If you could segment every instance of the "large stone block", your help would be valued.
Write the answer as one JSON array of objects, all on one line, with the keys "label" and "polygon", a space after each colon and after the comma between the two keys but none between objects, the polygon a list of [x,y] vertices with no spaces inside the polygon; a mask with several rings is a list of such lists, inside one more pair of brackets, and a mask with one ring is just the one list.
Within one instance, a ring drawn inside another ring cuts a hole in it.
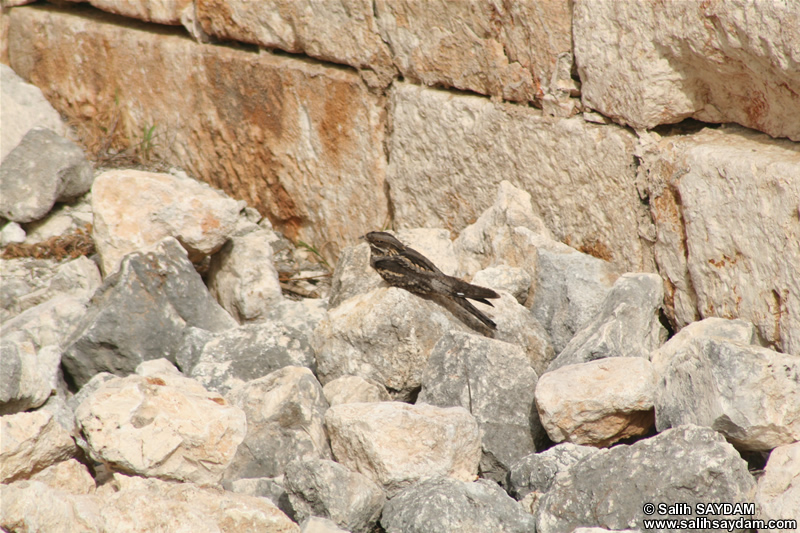
[{"label": "large stone block", "polygon": [[395,84],[392,96],[393,133],[389,145],[391,163],[387,171],[397,227],[443,227],[457,232],[475,221],[494,201],[498,185],[505,180],[531,194],[534,214],[542,218],[555,238],[587,253],[610,261],[623,271],[654,271],[648,234],[652,232],[649,215],[636,190],[635,136],[623,128],[590,124],[581,118],[553,119],[534,109],[493,102],[489,99],[424,88],[407,84]]},{"label": "large stone block", "polygon": [[405,78],[420,81],[427,85],[443,85],[495,96],[514,101],[532,101],[541,97],[553,83],[559,60],[564,62],[566,78],[559,81],[568,81],[572,58],[571,27],[571,3],[567,0],[540,2],[529,0],[512,2],[456,1],[380,0],[376,5],[381,35],[391,46],[395,62]]},{"label": "large stone block", "polygon": [[797,51],[800,46],[800,3],[740,0],[720,2],[605,2],[577,0],[574,7],[575,52],[584,104],[635,128],[651,128],[659,124],[676,123],[690,117],[709,122],[734,122],[777,136],[800,140],[800,68]]},{"label": "large stone block", "polygon": [[318,2],[310,0],[274,0],[254,2],[247,0],[197,0],[197,13],[199,22],[206,33],[224,39],[229,39],[257,44],[269,48],[276,48],[295,53],[303,53],[322,60],[345,64],[374,73],[366,81],[384,86],[390,82],[395,71],[390,54],[389,45],[381,39],[372,2],[368,0],[348,0],[333,2]]},{"label": "large stone block", "polygon": [[800,210],[800,147],[787,141],[772,140],[765,136],[734,127],[717,130],[707,129],[690,136],[666,138],[649,148],[644,157],[641,171],[649,189],[651,214],[657,229],[655,253],[660,272],[665,279],[665,297],[667,312],[679,327],[705,317],[740,318],[753,323],[763,338],[781,351],[800,355]]},{"label": "large stone block", "polygon": [[82,10],[65,10],[44,6],[12,10],[9,46],[12,66],[22,77],[46,89],[44,94],[56,108],[76,121],[102,124],[103,117],[120,116],[119,126],[129,139],[142,140],[144,131],[154,126],[150,156],[184,168],[188,173],[255,207],[290,238],[299,238],[316,246],[330,259],[337,255],[339,246],[384,223],[389,213],[384,188],[386,158],[383,150],[385,120],[384,99],[372,93],[355,72],[263,52],[224,46],[200,45],[174,30],[147,31],[138,27],[120,27],[110,15]]}]

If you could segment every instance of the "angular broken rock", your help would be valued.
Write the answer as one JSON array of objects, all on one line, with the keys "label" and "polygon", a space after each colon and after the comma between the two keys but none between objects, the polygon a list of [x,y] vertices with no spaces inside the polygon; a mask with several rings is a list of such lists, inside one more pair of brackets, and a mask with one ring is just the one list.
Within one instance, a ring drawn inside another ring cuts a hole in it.
[{"label": "angular broken rock", "polygon": [[476,419],[461,407],[442,408],[429,405],[411,405],[399,402],[341,404],[327,410],[325,418],[334,455],[337,461],[352,470],[365,475],[380,485],[390,496],[419,480],[440,476],[448,476],[465,481],[472,481],[477,473],[481,452],[480,433]]},{"label": "angular broken rock", "polygon": [[381,488],[367,477],[330,460],[311,459],[303,461],[295,461],[286,466],[285,482],[288,498],[294,511],[294,520],[301,523],[310,516],[329,518],[338,525],[353,533],[371,533],[379,518],[386,499]]},{"label": "angular broken rock", "polygon": [[81,148],[74,143],[45,128],[37,128],[30,129],[18,145],[4,158],[0,167],[0,216],[16,222],[25,223],[40,219],[46,215],[57,201],[65,201],[76,198],[90,189],[94,175],[92,165],[86,158]]},{"label": "angular broken rock", "polygon": [[781,520],[794,519],[800,522],[800,441],[792,444],[777,447],[771,452],[763,474],[758,481],[755,497],[755,501],[760,518],[767,519]]},{"label": "angular broken rock", "polygon": [[240,478],[275,477],[283,474],[287,464],[296,459],[331,459],[331,454],[324,423],[324,414],[328,406],[319,383],[309,369],[295,366],[286,366],[261,378],[252,380],[231,390],[227,396],[233,404],[241,408],[247,417],[247,434],[225,476],[226,480],[232,481]]},{"label": "angular broken rock", "polygon": [[120,375],[130,375],[143,360],[166,358],[174,363],[187,327],[192,326],[216,332],[235,327],[236,323],[209,294],[200,276],[189,261],[186,252],[174,238],[167,238],[149,251],[129,255],[115,274],[107,278],[90,303],[90,308],[67,341],[63,359],[64,367],[78,386],[83,386],[96,372],[107,371]]},{"label": "angular broken rock", "polygon": [[532,314],[549,334],[555,353],[560,354],[567,344],[600,310],[603,302],[619,275],[611,263],[581,252],[554,240],[542,240],[537,247],[538,266],[537,270],[538,278],[535,282],[536,289],[531,308]]},{"label": "angular broken rock", "polygon": [[220,249],[233,231],[243,204],[200,182],[184,177],[133,170],[111,170],[97,176],[92,187],[92,206],[94,214],[93,238],[101,259],[104,274],[108,275],[116,270],[123,257],[132,252],[142,251],[167,237],[175,237],[187,251],[191,261],[196,262]]},{"label": "angular broken rock", "polygon": [[800,358],[763,348],[714,336],[687,336],[680,339],[676,336],[671,342],[672,355],[662,369],[656,392],[656,426],[659,431],[683,424],[693,424],[710,427],[720,432],[740,450],[768,450],[800,440]]},{"label": "angular broken rock", "polygon": [[444,335],[433,348],[422,379],[422,388],[416,402],[444,407],[460,406],[468,410],[476,419],[481,429],[483,456],[481,463],[481,475],[497,481],[504,480],[510,464],[536,450],[536,444],[544,441],[545,435],[534,406],[534,392],[538,378],[525,354],[519,346],[462,332],[455,332]]},{"label": "angular broken rock", "polygon": [[660,321],[660,313],[663,297],[663,281],[658,275],[645,273],[628,273],[619,277],[605,299],[600,310],[595,317],[578,332],[549,366],[550,371],[566,365],[581,363],[608,357],[637,357],[649,359],[651,352],[663,344],[668,334]]},{"label": "angular broken rock", "polygon": [[75,456],[78,451],[73,439],[56,421],[51,413],[41,410],[0,416],[0,483],[8,483],[15,480],[29,478],[35,473],[51,465]]},{"label": "angular broken rock", "polygon": [[57,378],[61,357],[61,349],[55,345],[49,345],[38,350],[32,342],[7,338],[0,340],[0,415],[9,414],[23,411],[41,406],[50,396],[57,386]]},{"label": "angular broken rock", "polygon": [[357,376],[343,376],[327,383],[323,388],[323,392],[330,406],[347,403],[360,403],[390,401],[391,399],[384,386],[374,382],[369,381]]},{"label": "angular broken rock", "polygon": [[134,477],[115,473],[110,483],[113,487],[102,494],[103,515],[105,522],[105,531],[112,533],[122,533],[126,531],[172,531],[177,529],[188,532],[221,531],[242,532],[299,533],[299,527],[267,499],[234,493],[211,487],[202,487],[192,483],[173,483],[157,479]]},{"label": "angular broken rock", "polygon": [[114,530],[106,529],[101,511],[101,498],[93,494],[71,494],[49,486],[41,481],[26,480],[7,484],[0,484],[0,529],[7,531],[85,533],[106,533]]},{"label": "angular broken rock", "polygon": [[244,438],[247,427],[244,413],[217,394],[208,392],[195,380],[166,373],[148,376],[133,375],[123,378],[115,378],[105,382],[78,405],[75,414],[77,423],[88,444],[90,454],[95,460],[108,464],[112,469],[135,473],[145,476],[211,485],[219,483],[225,470],[234,458],[237,448]]},{"label": "angular broken rock", "polygon": [[594,447],[577,445],[570,443],[562,443],[539,453],[533,453],[521,459],[512,465],[509,471],[506,488],[511,496],[518,500],[522,500],[531,493],[536,493],[540,496],[549,491],[558,473],[567,470],[580,460],[599,451]]},{"label": "angular broken rock", "polygon": [[544,374],[539,379],[535,394],[536,405],[541,423],[552,441],[605,447],[623,439],[646,434],[654,423],[653,406],[657,377],[650,362],[646,359],[625,357],[609,357],[585,363],[564,366]]},{"label": "angular broken rock", "polygon": [[535,531],[535,518],[527,513],[494,482],[483,479],[472,482],[443,477],[421,481],[408,487],[387,502],[381,518],[381,524],[387,533],[449,533],[453,532],[474,533],[498,532],[513,533],[530,533]]},{"label": "angular broken rock", "polygon": [[273,254],[270,244],[272,232],[259,229],[242,235],[236,235],[229,239],[218,253],[212,257],[207,277],[209,290],[225,310],[240,323],[261,319],[268,316],[271,308],[275,307],[283,298],[277,272],[272,262]]},{"label": "angular broken rock", "polygon": [[56,463],[33,475],[30,479],[33,481],[39,481],[46,484],[50,487],[56,489],[72,494],[89,494],[94,493],[96,486],[95,480],[89,472],[86,466],[75,459],[68,459],[68,460]]},{"label": "angular broken rock", "polygon": [[316,366],[315,356],[307,337],[303,332],[278,322],[270,321],[262,321],[241,326],[209,336],[209,340],[198,350],[199,354],[189,373],[207,388],[225,395],[233,388],[255,379],[263,377],[281,368],[288,366],[303,366],[314,370]]},{"label": "angular broken rock", "polygon": [[380,383],[397,399],[409,400],[421,386],[421,375],[433,346],[444,333],[452,329],[467,329],[445,309],[436,303],[395,287],[377,289],[348,299],[329,312],[327,317],[320,322],[314,333],[312,344],[316,352],[318,376],[323,384],[345,375],[354,375]]},{"label": "angular broken rock", "polygon": [[[536,531],[543,533],[570,533],[578,526],[595,526],[613,530],[642,527],[643,504],[657,502],[686,502],[694,512],[697,503],[720,502],[751,502],[755,483],[746,463],[734,448],[718,433],[708,428],[684,425],[629,445],[621,445],[589,455],[556,477],[549,491],[543,496],[538,509]],[[665,515],[658,518],[692,519],[698,516],[692,515]],[[713,518],[739,518],[722,515]]]}]

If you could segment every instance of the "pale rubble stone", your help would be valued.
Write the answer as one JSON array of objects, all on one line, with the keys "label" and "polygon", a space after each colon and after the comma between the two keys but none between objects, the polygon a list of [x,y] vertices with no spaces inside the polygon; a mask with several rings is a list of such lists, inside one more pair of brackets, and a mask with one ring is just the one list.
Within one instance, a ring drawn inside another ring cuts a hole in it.
[{"label": "pale rubble stone", "polygon": [[524,269],[505,265],[500,265],[481,270],[476,273],[471,282],[472,283],[479,286],[491,287],[497,290],[502,290],[510,293],[522,306],[526,303],[531,286],[532,278]]},{"label": "pale rubble stone", "polygon": [[660,320],[660,313],[663,297],[663,283],[659,275],[644,273],[626,273],[618,278],[606,296],[598,312],[569,342],[550,365],[549,370],[553,370],[566,365],[581,363],[609,357],[634,357],[650,359],[652,351],[661,346],[667,340],[667,332]]},{"label": "pale rubble stone", "polygon": [[493,202],[497,186],[504,180],[531,194],[534,213],[540,217],[555,238],[583,251],[608,260],[624,271],[654,271],[650,236],[639,232],[650,227],[649,214],[635,187],[636,171],[634,156],[636,141],[634,134],[620,127],[588,124],[582,118],[560,119],[546,117],[535,109],[494,102],[490,99],[419,87],[406,83],[395,83],[391,92],[392,136],[388,144],[390,159],[387,174],[396,227],[443,227],[457,233],[477,218]]},{"label": "pale rubble stone", "polygon": [[339,463],[370,478],[383,487],[389,497],[419,480],[440,476],[449,476],[466,482],[475,479],[481,454],[480,432],[475,418],[461,407],[442,408],[429,405],[411,405],[399,402],[343,404],[331,407],[325,417],[334,456]]},{"label": "pale rubble stone", "polygon": [[336,523],[329,519],[312,516],[301,523],[301,533],[350,533],[349,531],[339,528]]},{"label": "pale rubble stone", "polygon": [[79,0],[85,2],[89,2],[92,6],[105,11],[123,16],[160,24],[179,25],[185,16],[184,11],[194,11],[194,0],[140,0],[136,1],[104,0]]},{"label": "pale rubble stone", "polygon": [[373,402],[390,401],[391,399],[385,387],[378,383],[366,380],[358,376],[348,376],[350,375],[337,378],[327,383],[323,388],[323,392],[330,406],[347,403],[364,403]]},{"label": "pale rubble stone", "polygon": [[126,533],[132,531],[167,531],[179,533],[214,533],[225,531],[248,533],[299,533],[299,527],[267,499],[224,491],[218,488],[202,487],[192,483],[177,483],[149,478],[131,477],[115,473],[108,489],[101,492],[105,533]]},{"label": "pale rubble stone", "polygon": [[30,477],[34,473],[56,463],[73,457],[77,452],[77,448],[72,438],[56,421],[51,413],[42,410],[13,414],[0,417],[0,476],[0,482],[5,483]]},{"label": "pale rubble stone", "polygon": [[[39,88],[32,84],[25,82],[8,64],[0,63],[0,98],[3,104],[0,108],[0,122],[3,126],[0,130],[0,162],[4,159],[9,152],[16,147],[28,131],[34,127],[45,127],[63,136],[67,134],[67,129],[59,114],[46,99]],[[7,19],[4,13],[2,19]]]},{"label": "pale rubble stone", "polygon": [[231,402],[243,410],[247,418],[247,433],[225,475],[225,479],[231,481],[242,478],[273,477],[283,474],[287,464],[296,459],[331,459],[331,452],[324,423],[324,413],[328,407],[321,386],[309,369],[302,367],[286,366],[263,377],[249,381],[231,390],[227,395]]},{"label": "pale rubble stone", "polygon": [[87,297],[81,296],[58,295],[42,303],[30,308],[2,324],[0,331],[4,339],[10,339],[30,341],[37,347],[66,344],[68,336],[86,314],[87,308]]},{"label": "pale rubble stone", "polygon": [[26,340],[20,342],[10,338],[5,338],[0,341],[0,414],[9,414],[39,407],[47,400],[57,387],[57,380],[62,350],[56,345],[50,345],[37,349],[34,343]]},{"label": "pale rubble stone", "polygon": [[94,218],[91,205],[91,191],[68,203],[57,203],[45,217],[40,220],[25,224],[26,235],[25,244],[31,244],[38,243],[54,237],[82,231],[89,233],[87,226],[93,224]]},{"label": "pale rubble stone", "polygon": [[5,224],[0,232],[0,247],[4,248],[10,244],[18,244],[24,242],[26,238],[26,232],[17,222],[10,221]]},{"label": "pale rubble stone", "polygon": [[[23,78],[39,82],[56,108],[71,113],[78,122],[96,121],[104,114],[121,113],[135,140],[148,127],[157,126],[151,156],[185,169],[188,174],[221,189],[269,216],[275,227],[293,241],[301,240],[315,246],[332,263],[342,246],[386,222],[389,210],[385,190],[385,97],[371,92],[355,71],[267,52],[229,46],[200,46],[180,33],[150,31],[144,27],[120,26],[117,20],[98,12],[75,13],[43,6],[12,10],[8,41],[12,64]],[[142,62],[141,57],[159,57],[157,62]],[[158,91],[143,88],[141,79],[148,80],[147,88],[159,87]],[[96,79],[90,86],[75,80]],[[88,45],[75,48],[77,38]],[[33,52],[36,47],[48,52],[43,55]],[[115,87],[127,87],[116,96]]]},{"label": "pale rubble stone", "polygon": [[365,77],[368,83],[377,87],[384,87],[389,84],[395,72],[389,46],[382,40],[378,30],[374,5],[366,0],[347,0],[336,2],[317,2],[310,0],[274,0],[254,2],[246,0],[198,0],[197,5],[197,14],[204,31],[219,38],[253,43],[269,48],[277,48],[294,53],[302,53],[321,60],[344,64],[371,72],[371,76]]},{"label": "pale rubble stone", "polygon": [[[758,517],[763,519],[784,520],[794,519],[800,523],[800,441],[795,443],[777,447],[771,452],[763,474],[758,481],[755,497]],[[779,531],[770,529],[759,529],[760,532],[773,531]]]},{"label": "pale rubble stone", "polygon": [[650,362],[645,359],[633,357],[610,357],[581,364],[563,366],[540,376],[535,392],[536,404],[541,422],[553,442],[567,441],[577,444],[605,447],[623,439],[646,434],[654,423],[653,406],[657,377]]},{"label": "pale rubble stone", "polygon": [[235,235],[227,241],[220,251],[213,256],[206,277],[209,291],[226,311],[240,323],[262,319],[268,316],[271,308],[276,306],[283,299],[277,271],[272,261],[273,253],[270,244],[271,232],[259,230],[240,235]]},{"label": "pale rubble stone", "polygon": [[518,500],[522,500],[531,495],[536,496],[528,500],[537,500],[549,490],[558,474],[567,470],[580,460],[598,451],[597,448],[564,442],[542,452],[529,454],[513,464],[509,470],[506,482],[506,488],[510,495]]},{"label": "pale rubble stone", "polygon": [[740,0],[702,4],[691,2],[644,3],[640,2],[595,2],[582,0],[574,2],[574,22],[575,56],[581,81],[582,100],[585,105],[623,124],[642,129],[692,118],[708,122],[724,123],[735,122],[780,137],[800,141],[800,74],[797,53],[800,42],[800,5],[795,2],[755,2]]},{"label": "pale rubble stone", "polygon": [[314,333],[312,345],[316,353],[318,377],[323,384],[345,375],[354,375],[381,383],[395,398],[408,399],[420,386],[422,373],[431,350],[442,334],[452,329],[466,329],[447,310],[433,302],[396,287],[383,287],[348,299],[329,312],[327,318],[321,321]]},{"label": "pale rubble stone", "polygon": [[286,492],[284,486],[284,476],[269,477],[245,478],[231,481],[230,485],[233,492],[245,494],[252,496],[263,497],[268,499],[281,509],[287,512],[285,504],[287,501]]},{"label": "pale rubble stone", "polygon": [[106,275],[115,271],[124,256],[132,252],[144,250],[167,237],[175,237],[188,252],[190,260],[196,262],[220,249],[232,232],[243,205],[204,184],[188,178],[182,179],[172,175],[124,169],[106,171],[95,179],[92,189],[92,204],[94,215],[93,237]]},{"label": "pale rubble stone", "polygon": [[74,459],[68,459],[68,460],[57,463],[31,476],[30,480],[43,482],[52,488],[66,492],[70,494],[92,494],[95,490],[95,480],[89,472],[86,466]]},{"label": "pale rubble stone", "polygon": [[246,422],[244,412],[216,394],[209,393],[195,380],[163,372],[148,376],[133,375],[109,380],[85,398],[77,408],[75,414],[82,433],[85,437],[92,457],[117,469],[160,478],[194,482],[205,485],[218,484],[246,434]]},{"label": "pale rubble stone", "polygon": [[756,325],[761,336],[779,350],[800,355],[800,278],[797,268],[800,258],[800,147],[795,143],[777,140],[735,126],[717,130],[705,129],[693,135],[666,138],[650,146],[642,159],[641,173],[649,192],[651,213],[658,231],[655,252],[660,271],[665,278],[667,310],[679,328],[698,319],[712,316],[744,319]]},{"label": "pale rubble stone", "polygon": [[428,85],[446,86],[496,96],[515,101],[531,101],[542,98],[543,93],[557,92],[559,81],[557,67],[559,55],[567,55],[567,65],[571,66],[571,9],[569,1],[559,0],[543,3],[528,0],[504,4],[489,4],[480,0],[449,2],[418,2],[414,0],[395,1],[381,0],[375,4],[381,36],[390,45],[394,61],[405,78]]},{"label": "pale rubble stone", "polygon": [[723,337],[698,335],[678,340],[671,349],[673,353],[666,364],[660,366],[660,374],[655,392],[656,426],[659,431],[687,423],[710,427],[720,432],[739,449],[764,451],[800,440],[800,358],[770,350],[760,346],[729,340]]},{"label": "pale rubble stone", "polygon": [[51,487],[40,481],[25,481],[0,485],[0,527],[5,531],[17,532],[98,533],[107,533],[101,511],[103,507],[101,498],[93,494],[84,494],[74,495]]}]

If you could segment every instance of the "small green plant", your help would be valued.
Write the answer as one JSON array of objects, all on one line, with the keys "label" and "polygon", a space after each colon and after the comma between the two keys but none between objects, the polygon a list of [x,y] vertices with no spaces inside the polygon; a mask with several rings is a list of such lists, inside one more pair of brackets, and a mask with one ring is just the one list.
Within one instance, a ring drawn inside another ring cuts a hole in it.
[{"label": "small green plant", "polygon": [[325,259],[318,250],[318,249],[311,245],[301,240],[297,240],[297,245],[304,248],[308,250],[316,256],[321,263],[325,265],[329,270],[333,270],[329,263]]},{"label": "small green plant", "polygon": [[154,146],[153,139],[156,126],[155,124],[149,126],[145,125],[143,129],[142,140],[139,144],[140,152],[140,157],[143,162],[149,162],[151,153]]}]

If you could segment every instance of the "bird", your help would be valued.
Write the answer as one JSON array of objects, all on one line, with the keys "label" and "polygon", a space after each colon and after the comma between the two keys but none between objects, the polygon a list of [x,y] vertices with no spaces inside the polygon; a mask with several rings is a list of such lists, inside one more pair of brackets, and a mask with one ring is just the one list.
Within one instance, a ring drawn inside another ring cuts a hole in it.
[{"label": "bird", "polygon": [[370,246],[370,265],[390,285],[402,288],[413,293],[430,296],[441,296],[461,307],[479,320],[491,330],[496,330],[496,324],[488,317],[469,302],[467,298],[489,305],[494,306],[488,299],[500,298],[498,294],[493,290],[468,283],[458,278],[445,274],[420,252],[405,245],[390,233],[379,231],[373,231],[361,236]]}]

